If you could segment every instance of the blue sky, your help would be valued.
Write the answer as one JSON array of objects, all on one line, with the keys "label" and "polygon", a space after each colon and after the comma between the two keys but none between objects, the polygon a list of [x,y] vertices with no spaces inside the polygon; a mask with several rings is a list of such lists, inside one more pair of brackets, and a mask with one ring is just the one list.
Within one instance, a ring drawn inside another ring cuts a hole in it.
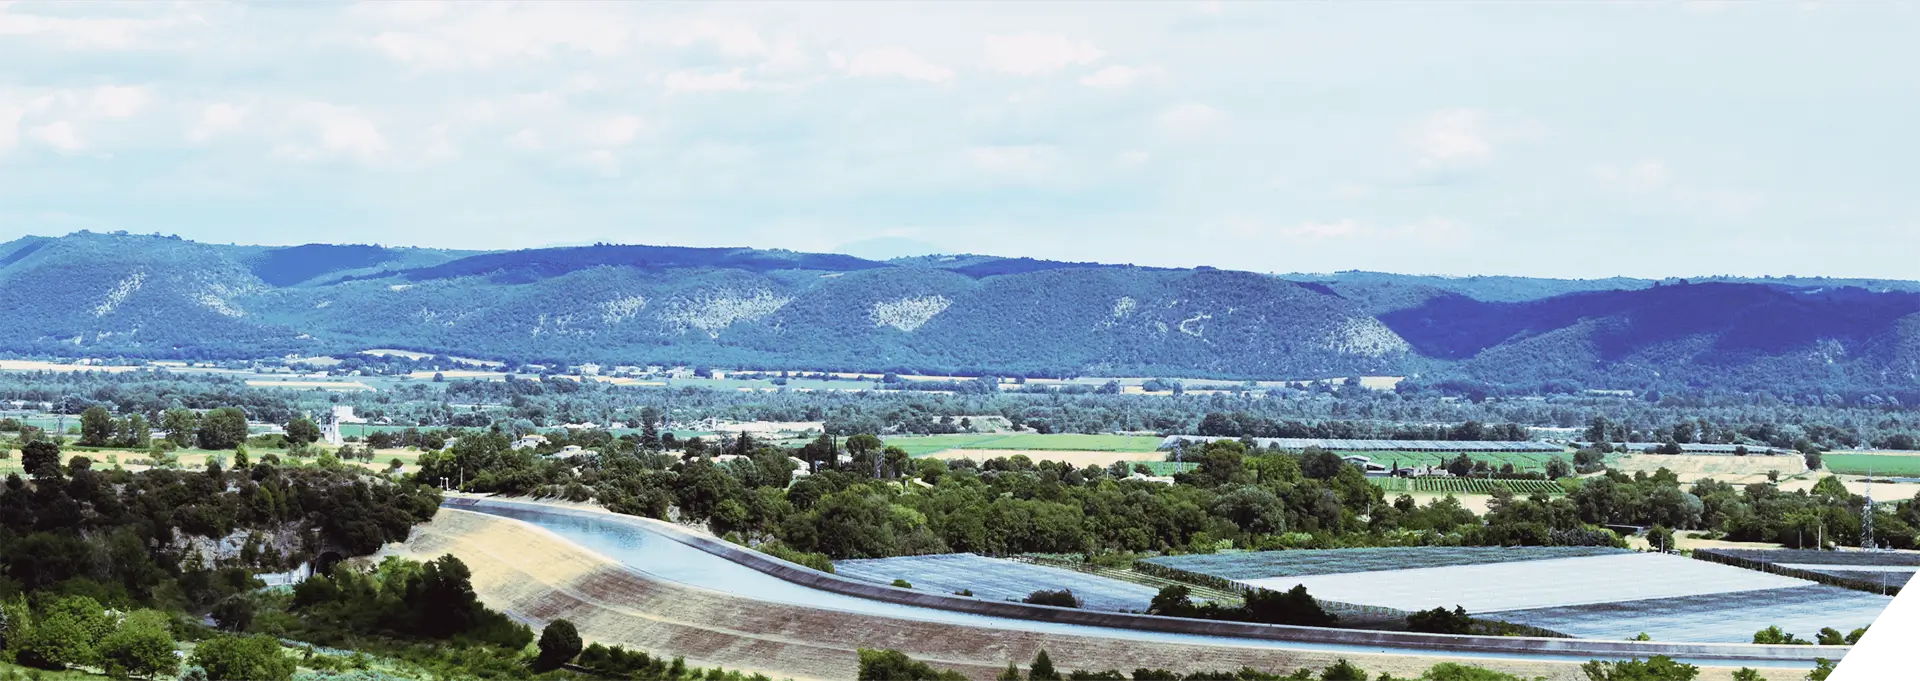
[{"label": "blue sky", "polygon": [[829,250],[871,239],[926,244],[941,251],[1274,271],[1368,270],[1558,276],[1784,274],[1920,278],[1920,129],[1920,3],[944,3],[755,4],[111,3],[0,3],[0,125],[0,237],[123,229],[237,243],[361,242],[496,249],[597,241]]}]

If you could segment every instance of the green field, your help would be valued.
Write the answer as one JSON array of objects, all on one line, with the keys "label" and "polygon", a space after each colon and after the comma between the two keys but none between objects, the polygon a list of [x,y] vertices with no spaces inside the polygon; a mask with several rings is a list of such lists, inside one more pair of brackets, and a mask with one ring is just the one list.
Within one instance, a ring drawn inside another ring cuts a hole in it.
[{"label": "green field", "polygon": [[1189,471],[1197,467],[1197,463],[1188,462],[1146,461],[1141,463],[1153,471],[1152,475],[1161,476],[1171,476],[1179,472]]},{"label": "green field", "polygon": [[1492,494],[1496,486],[1504,486],[1517,495],[1526,496],[1537,492],[1554,496],[1566,494],[1565,489],[1556,482],[1543,480],[1494,480],[1475,478],[1429,477],[1402,478],[1370,477],[1369,481],[1389,493],[1419,492],[1465,494]]},{"label": "green field", "polygon": [[1920,454],[1903,455],[1899,454],[1848,454],[1830,453],[1822,456],[1822,465],[1830,472],[1838,474],[1866,475],[1870,473],[1875,476],[1920,476]]},{"label": "green field", "polygon": [[1136,452],[1144,454],[1143,459],[1160,457],[1154,454],[1163,438],[1151,436],[1013,433],[1009,434],[964,434],[917,436],[892,436],[884,438],[886,445],[899,447],[916,457],[954,449],[994,450],[1075,451]]}]

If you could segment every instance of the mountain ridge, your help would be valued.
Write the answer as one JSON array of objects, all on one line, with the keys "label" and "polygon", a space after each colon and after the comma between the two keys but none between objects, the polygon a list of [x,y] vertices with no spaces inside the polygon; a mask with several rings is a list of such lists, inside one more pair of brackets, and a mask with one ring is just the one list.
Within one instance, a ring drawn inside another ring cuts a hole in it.
[{"label": "mountain ridge", "polygon": [[1557,382],[1603,387],[1675,383],[1711,386],[1908,386],[1920,381],[1920,283],[1887,280],[1781,279],[1566,280],[1492,276],[1455,278],[1364,272],[1300,275],[964,255],[867,260],[847,255],[767,249],[615,245],[488,251],[323,244],[277,247],[206,244],[170,237],[80,232],[61,237],[28,237],[0,244],[0,333],[0,352],[52,355],[211,358],[330,354],[387,346],[494,359],[706,364],[771,369],[833,369],[1017,375],[1146,375],[1227,378],[1315,378],[1367,374],[1527,384]]}]

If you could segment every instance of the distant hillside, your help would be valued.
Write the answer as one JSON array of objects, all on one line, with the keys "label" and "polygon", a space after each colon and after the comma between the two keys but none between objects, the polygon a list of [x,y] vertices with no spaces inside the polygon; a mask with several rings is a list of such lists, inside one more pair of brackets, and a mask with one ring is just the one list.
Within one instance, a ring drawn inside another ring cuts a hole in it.
[{"label": "distant hillside", "polygon": [[1911,386],[1920,380],[1920,296],[1912,282],[1865,282],[1852,288],[1827,280],[1768,280],[1764,283],[1425,277],[1371,273],[1272,276],[1214,269],[1167,269],[984,256],[925,256],[881,262],[840,255],[752,249],[603,245],[485,253],[318,244],[283,248],[208,245],[166,237],[79,233],[59,238],[28,237],[0,246],[0,351],[74,356],[221,357],[343,353],[378,346],[501,359],[706,364],[746,368],[896,370],[917,372],[1298,378],[1385,374],[1517,384],[1775,386]]}]

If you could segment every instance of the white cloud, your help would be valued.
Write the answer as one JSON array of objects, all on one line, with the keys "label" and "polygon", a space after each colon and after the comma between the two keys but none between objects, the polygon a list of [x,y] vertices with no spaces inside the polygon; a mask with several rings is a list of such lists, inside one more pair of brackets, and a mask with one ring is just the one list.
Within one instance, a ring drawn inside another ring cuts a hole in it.
[{"label": "white cloud", "polygon": [[482,3],[406,8],[379,7],[412,3],[362,3],[354,14],[378,31],[366,43],[371,49],[394,60],[425,69],[485,69],[524,62],[528,58],[549,57],[562,48],[581,51],[604,57],[621,53],[632,37],[626,23],[608,12],[620,10],[617,3],[528,3],[524,4]]},{"label": "white cloud", "polygon": [[985,38],[985,55],[988,66],[996,70],[1014,75],[1031,76],[1048,75],[1070,66],[1093,64],[1105,54],[1091,42],[1073,40],[1061,34],[1026,34],[990,36]]},{"label": "white cloud", "polygon": [[205,106],[202,110],[198,121],[188,133],[188,140],[197,143],[204,142],[218,135],[237,129],[244,123],[250,112],[250,107],[226,102],[218,102]]},{"label": "white cloud", "polygon": [[6,153],[18,145],[19,137],[19,124],[26,112],[26,108],[5,103],[4,101],[0,101],[0,154]]},{"label": "white cloud", "polygon": [[86,145],[78,136],[75,126],[69,121],[62,120],[31,128],[28,132],[28,137],[58,151],[65,153],[77,152],[84,149]]},{"label": "white cloud", "polygon": [[1115,155],[1116,163],[1122,167],[1133,168],[1143,166],[1151,161],[1151,153],[1139,150],[1130,150]]},{"label": "white cloud", "polygon": [[389,143],[375,122],[355,108],[322,102],[308,102],[295,107],[294,117],[313,137],[305,143],[285,143],[277,149],[281,156],[304,161],[333,156],[347,157],[364,163],[378,162],[388,156]]},{"label": "white cloud", "polygon": [[135,86],[102,86],[94,89],[91,96],[90,113],[97,118],[122,119],[129,118],[139,113],[148,102],[148,94],[144,88]]},{"label": "white cloud", "polygon": [[172,19],[143,19],[88,17],[61,17],[14,12],[4,5],[0,5],[0,36],[16,36],[47,39],[69,49],[133,49],[151,45],[150,34],[176,24]]},{"label": "white cloud", "polygon": [[1669,178],[1668,170],[1663,162],[1656,160],[1644,160],[1627,166],[1604,165],[1595,169],[1595,176],[1605,183],[1635,189],[1651,189],[1666,184]]},{"label": "white cloud", "polygon": [[954,77],[954,71],[930,62],[910,51],[897,48],[882,48],[859,53],[845,64],[848,75],[872,77],[890,76],[935,83],[945,83]]},{"label": "white cloud", "polygon": [[989,172],[1012,175],[1034,175],[1046,171],[1058,162],[1060,154],[1056,148],[1046,145],[1010,145],[1006,146],[978,146],[966,150],[966,157],[975,167]]},{"label": "white cloud", "polygon": [[1408,142],[1420,156],[1420,165],[1428,168],[1469,166],[1484,163],[1493,155],[1493,147],[1486,127],[1485,112],[1475,109],[1458,108],[1436,111],[1409,129],[1406,134]]},{"label": "white cloud", "polygon": [[620,169],[618,161],[611,151],[602,149],[589,151],[581,157],[580,164],[606,178],[616,177],[620,175]]},{"label": "white cloud", "polygon": [[1219,121],[1222,115],[1217,109],[1206,104],[1195,102],[1187,102],[1172,107],[1159,114],[1158,121],[1162,128],[1176,132],[1189,132],[1204,129]]},{"label": "white cloud", "polygon": [[644,122],[638,116],[628,115],[620,115],[601,120],[591,126],[588,137],[589,141],[599,146],[620,146],[632,142],[644,128]]},{"label": "white cloud", "polygon": [[1462,239],[1467,235],[1454,221],[1436,218],[1400,224],[1376,224],[1350,218],[1327,221],[1308,221],[1295,224],[1275,226],[1263,221],[1242,216],[1228,219],[1212,227],[1234,237],[1254,240],[1275,238],[1291,242],[1310,244],[1335,243],[1351,244],[1377,241],[1399,243],[1413,242],[1435,244]]},{"label": "white cloud", "polygon": [[507,141],[510,146],[527,150],[541,150],[546,148],[544,140],[539,131],[531,128],[522,128],[509,137]]},{"label": "white cloud", "polygon": [[688,70],[674,71],[665,76],[663,83],[668,92],[691,92],[736,91],[747,90],[752,86],[743,79],[744,69],[735,68],[724,72],[701,72]]},{"label": "white cloud", "polygon": [[1154,74],[1156,70],[1149,68],[1140,68],[1117,65],[1105,67],[1091,74],[1082,77],[1078,80],[1082,85],[1102,89],[1126,89],[1148,76]]},{"label": "white cloud", "polygon": [[723,56],[734,58],[765,57],[775,51],[755,28],[749,26],[725,24],[707,21],[696,21],[673,39],[673,45],[684,47],[700,43],[712,44]]}]

